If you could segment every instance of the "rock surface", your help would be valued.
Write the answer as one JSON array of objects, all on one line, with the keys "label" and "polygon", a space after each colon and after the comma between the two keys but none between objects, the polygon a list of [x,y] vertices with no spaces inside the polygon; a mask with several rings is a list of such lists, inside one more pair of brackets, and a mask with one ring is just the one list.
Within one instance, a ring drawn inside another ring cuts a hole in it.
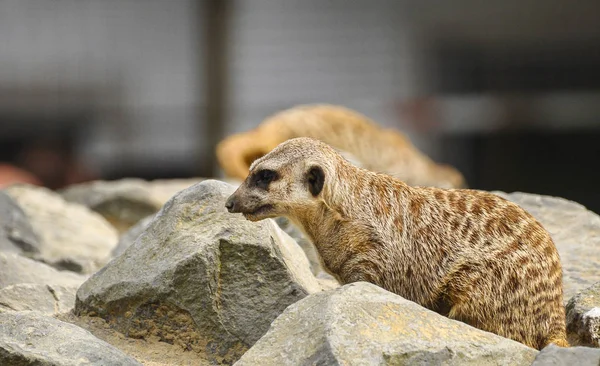
[{"label": "rock surface", "polygon": [[0,289],[4,288],[11,285],[27,283],[31,284],[50,285],[54,285],[70,287],[77,287],[86,280],[86,277],[69,271],[60,271],[43,263],[35,261],[13,253],[4,253],[0,252]]},{"label": "rock surface", "polygon": [[494,193],[516,203],[533,215],[548,231],[551,235],[559,252],[563,269],[563,275],[564,297],[565,303],[574,295],[600,281],[600,216],[577,203],[561,198],[517,192],[509,194],[496,191]]},{"label": "rock surface", "polygon": [[321,290],[316,278],[310,273],[308,261],[300,248],[271,219],[255,223],[247,221],[240,215],[229,214],[224,207],[225,200],[233,191],[233,187],[223,182],[207,180],[179,193],[166,203],[147,228],[127,250],[84,283],[78,290],[75,311],[77,315],[99,315],[113,327],[129,337],[138,338],[157,336],[166,342],[179,344],[185,349],[206,354],[212,363],[232,363],[267,331],[271,322],[289,305],[310,294]]},{"label": "rock surface", "polygon": [[23,210],[5,193],[0,191],[0,251],[6,252],[23,253],[34,253],[38,252],[39,243],[39,239],[33,230]]},{"label": "rock surface", "polygon": [[155,213],[176,193],[202,180],[201,178],[191,179],[159,180],[150,181],[134,178],[130,178],[112,181],[95,181],[71,186],[63,190],[61,194],[67,201],[74,202],[84,205],[102,215],[122,233],[126,231],[140,220]]},{"label": "rock surface", "polygon": [[109,261],[112,250],[118,242],[118,236],[116,230],[102,217],[83,206],[66,202],[57,194],[45,188],[26,185],[15,185],[7,188],[5,192],[14,199],[26,214],[35,232],[40,238],[39,252],[32,257],[60,269],[65,269],[82,273],[93,273]]},{"label": "rock surface", "polygon": [[571,299],[566,306],[567,316],[567,328],[571,343],[578,345],[600,347],[600,281],[591,287],[583,291]]},{"label": "rock surface", "polygon": [[8,311],[19,311],[28,310],[37,311],[47,315],[54,315],[70,311],[74,307],[75,299],[75,294],[79,285],[84,282],[85,277],[68,271],[59,271],[43,263],[26,258],[14,253],[0,253],[0,313]]},{"label": "rock surface", "polygon": [[151,215],[142,219],[120,236],[117,246],[113,249],[112,254],[113,257],[116,257],[123,253],[128,247],[132,245],[139,235],[141,235],[148,226],[153,219],[155,215]]},{"label": "rock surface", "polygon": [[24,283],[20,284],[12,285],[0,289],[0,313],[8,311],[36,311],[49,316],[56,315],[68,312],[73,309],[75,301],[76,286],[45,285],[37,284]]},{"label": "rock surface", "polygon": [[600,366],[600,349],[597,349],[585,347],[578,347],[562,348],[552,344],[543,349],[537,356],[531,366]]},{"label": "rock surface", "polygon": [[358,282],[329,291],[311,295],[287,308],[273,323],[268,333],[257,342],[235,365],[241,366],[248,365],[391,365],[530,365],[538,351],[518,343],[449,319],[366,282]]},{"label": "rock surface", "polygon": [[117,365],[142,365],[135,360],[107,343],[96,338],[88,332],[74,325],[34,312],[8,312],[0,314],[0,364],[5,365],[96,365],[100,366]]}]

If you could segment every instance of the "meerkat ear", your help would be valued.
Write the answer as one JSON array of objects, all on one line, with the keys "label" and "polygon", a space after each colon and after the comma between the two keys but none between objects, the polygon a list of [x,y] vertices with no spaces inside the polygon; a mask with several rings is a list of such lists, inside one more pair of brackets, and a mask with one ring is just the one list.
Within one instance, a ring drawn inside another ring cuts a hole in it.
[{"label": "meerkat ear", "polygon": [[308,188],[311,194],[316,197],[322,191],[324,184],[325,175],[323,169],[318,166],[312,166],[307,173],[307,178]]}]

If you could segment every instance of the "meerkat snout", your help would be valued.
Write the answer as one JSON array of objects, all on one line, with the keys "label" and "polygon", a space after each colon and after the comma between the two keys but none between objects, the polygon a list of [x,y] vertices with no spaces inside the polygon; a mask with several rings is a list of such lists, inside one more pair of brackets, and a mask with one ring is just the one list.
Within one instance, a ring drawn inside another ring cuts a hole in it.
[{"label": "meerkat snout", "polygon": [[227,200],[225,204],[226,209],[231,213],[236,213],[235,206],[235,198],[232,194]]},{"label": "meerkat snout", "polygon": [[272,183],[279,180],[279,175],[276,170],[268,169],[259,169],[251,172],[247,178],[227,200],[225,204],[226,209],[231,213],[239,213],[243,214],[245,218],[251,221],[256,221],[267,218],[276,216],[276,205],[269,192],[272,187]]}]

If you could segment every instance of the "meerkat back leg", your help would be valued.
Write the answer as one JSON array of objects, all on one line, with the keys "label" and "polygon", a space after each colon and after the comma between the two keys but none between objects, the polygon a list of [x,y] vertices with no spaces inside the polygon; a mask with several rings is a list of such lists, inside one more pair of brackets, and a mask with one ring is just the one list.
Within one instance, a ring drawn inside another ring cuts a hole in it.
[{"label": "meerkat back leg", "polygon": [[458,301],[451,307],[447,317],[460,321],[472,326],[522,343],[530,347],[538,349],[539,345],[538,341],[533,337],[525,332],[524,327],[520,329],[514,325],[515,319],[511,319],[511,315],[497,313],[492,306],[473,299],[470,299],[463,302]]},{"label": "meerkat back leg", "polygon": [[510,275],[503,271],[502,263],[487,261],[482,261],[478,263],[465,263],[459,266],[447,284],[447,294],[452,305],[448,314],[449,318],[461,321],[477,328],[497,334],[501,336],[515,340],[533,348],[540,349],[548,335],[551,319],[550,314],[545,314],[543,302],[534,303],[534,293],[529,292],[522,284],[529,280],[517,273]]}]

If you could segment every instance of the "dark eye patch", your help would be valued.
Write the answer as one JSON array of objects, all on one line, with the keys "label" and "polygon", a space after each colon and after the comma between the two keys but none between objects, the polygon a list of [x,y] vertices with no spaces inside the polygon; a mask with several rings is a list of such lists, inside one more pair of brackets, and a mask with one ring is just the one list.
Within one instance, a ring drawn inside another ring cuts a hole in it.
[{"label": "dark eye patch", "polygon": [[251,185],[257,187],[261,189],[267,190],[270,183],[278,179],[279,178],[278,173],[272,170],[264,169],[259,171],[254,174],[251,180]]}]

